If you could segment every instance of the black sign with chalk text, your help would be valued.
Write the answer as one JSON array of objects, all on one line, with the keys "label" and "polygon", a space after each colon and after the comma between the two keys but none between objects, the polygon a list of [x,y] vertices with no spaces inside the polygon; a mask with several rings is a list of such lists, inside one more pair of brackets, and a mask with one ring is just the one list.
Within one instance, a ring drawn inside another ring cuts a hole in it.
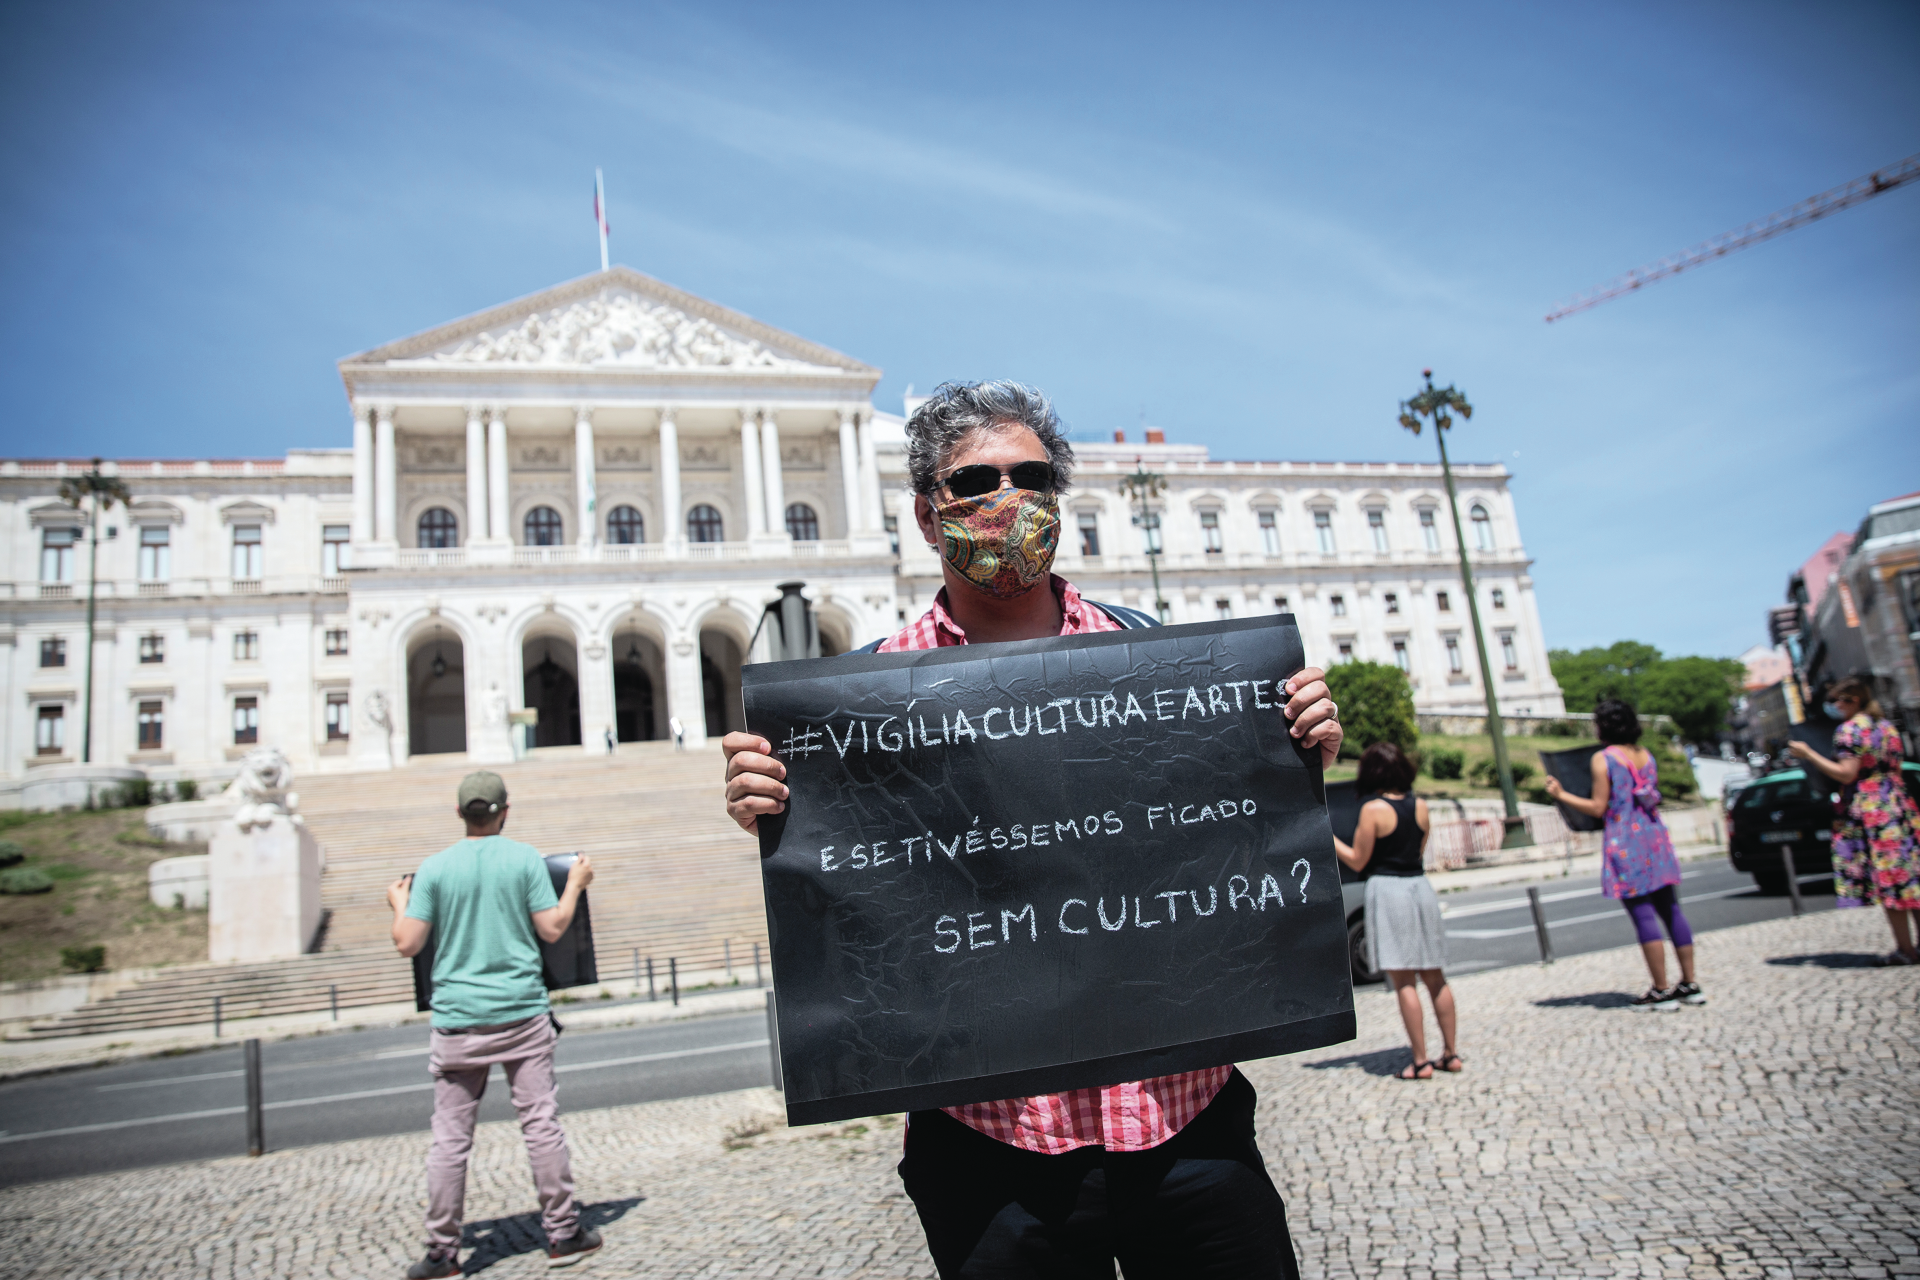
[{"label": "black sign with chalk text", "polygon": [[742,674],[748,729],[770,741],[788,770],[788,811],[759,823],[788,1117],[796,1125],[1117,1083],[1338,1043],[1355,1035],[1346,930],[1317,750],[1302,750],[1288,732],[1280,686],[1305,663],[1292,615],[999,644],[751,665]]}]

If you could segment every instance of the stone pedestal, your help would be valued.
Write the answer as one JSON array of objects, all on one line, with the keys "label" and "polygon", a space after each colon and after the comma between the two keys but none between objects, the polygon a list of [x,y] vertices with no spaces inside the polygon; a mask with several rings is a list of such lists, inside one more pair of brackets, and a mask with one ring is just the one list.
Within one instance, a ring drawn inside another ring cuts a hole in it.
[{"label": "stone pedestal", "polygon": [[243,830],[233,819],[222,823],[211,840],[208,858],[209,951],[213,962],[249,962],[304,954],[314,940],[321,920],[321,853],[317,842],[305,825],[281,814]]}]

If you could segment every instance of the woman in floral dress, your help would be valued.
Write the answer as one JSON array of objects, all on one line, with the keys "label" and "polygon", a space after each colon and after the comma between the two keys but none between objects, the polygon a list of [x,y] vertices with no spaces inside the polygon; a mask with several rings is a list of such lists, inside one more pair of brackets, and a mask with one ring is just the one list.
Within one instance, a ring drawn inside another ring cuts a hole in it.
[{"label": "woman in floral dress", "polygon": [[1835,685],[1827,696],[1844,720],[1833,736],[1837,760],[1830,760],[1800,741],[1789,743],[1789,751],[1829,778],[1850,788],[1845,814],[1836,820],[1831,848],[1839,906],[1854,907],[1876,903],[1884,909],[1897,947],[1883,961],[1890,966],[1919,964],[1912,921],[1920,906],[1920,813],[1902,778],[1904,751],[1899,732],[1886,720],[1865,681],[1850,678]]}]

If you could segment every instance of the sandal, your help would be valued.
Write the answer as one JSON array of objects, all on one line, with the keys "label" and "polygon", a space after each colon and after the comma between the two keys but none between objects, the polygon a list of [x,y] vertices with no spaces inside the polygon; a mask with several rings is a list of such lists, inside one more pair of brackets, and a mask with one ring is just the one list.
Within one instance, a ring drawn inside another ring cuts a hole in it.
[{"label": "sandal", "polygon": [[1404,1081],[1425,1080],[1433,1079],[1434,1063],[1430,1061],[1422,1061],[1417,1059],[1412,1062],[1398,1074],[1397,1078]]},{"label": "sandal", "polygon": [[1464,1059],[1456,1053],[1448,1052],[1438,1059],[1432,1060],[1432,1065],[1442,1070],[1452,1073],[1458,1073],[1464,1069]]}]

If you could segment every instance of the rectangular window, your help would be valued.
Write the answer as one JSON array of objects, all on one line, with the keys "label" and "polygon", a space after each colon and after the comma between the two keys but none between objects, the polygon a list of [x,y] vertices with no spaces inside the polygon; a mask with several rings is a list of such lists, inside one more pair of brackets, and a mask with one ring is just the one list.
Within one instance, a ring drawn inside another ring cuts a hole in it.
[{"label": "rectangular window", "polygon": [[1410,659],[1406,639],[1397,638],[1392,641],[1393,657],[1396,667],[1404,673],[1410,672]]},{"label": "rectangular window", "polygon": [[1290,609],[1289,597],[1283,595],[1275,597],[1273,601],[1274,607],[1278,612],[1288,612]]},{"label": "rectangular window", "polygon": [[1258,513],[1258,517],[1263,553],[1268,556],[1278,556],[1281,551],[1277,522],[1277,512],[1270,510],[1263,510]]},{"label": "rectangular window", "polygon": [[1436,521],[1436,512],[1431,506],[1419,509],[1419,519],[1425,551],[1432,553],[1440,551],[1440,544]]},{"label": "rectangular window", "polygon": [[79,530],[72,528],[48,528],[43,531],[40,581],[47,583],[65,583],[73,580],[75,546],[79,537]]},{"label": "rectangular window", "polygon": [[1450,597],[1447,591],[1436,591],[1436,607],[1438,612],[1450,612]]},{"label": "rectangular window", "polygon": [[1229,599],[1221,598],[1215,600],[1216,619],[1221,620],[1230,620],[1233,616]]},{"label": "rectangular window", "polygon": [[1389,549],[1384,519],[1384,511],[1378,508],[1368,509],[1367,517],[1373,549],[1377,553],[1386,553]]},{"label": "rectangular window", "polygon": [[1499,640],[1505,671],[1512,672],[1519,670],[1518,654],[1513,632],[1500,632]]},{"label": "rectangular window", "polygon": [[1317,509],[1314,513],[1314,523],[1319,550],[1322,555],[1331,555],[1335,553],[1335,544],[1330,511]]},{"label": "rectangular window", "polygon": [[43,638],[40,642],[40,655],[39,666],[43,668],[58,668],[66,666],[66,645],[63,638]]},{"label": "rectangular window", "polygon": [[344,525],[323,525],[322,560],[321,575],[328,577],[340,576],[348,565],[349,557],[348,549],[351,533],[350,526]]},{"label": "rectangular window", "polygon": [[1396,593],[1389,592],[1384,595],[1385,612],[1389,615],[1394,615],[1400,612],[1399,604]]},{"label": "rectangular window", "polygon": [[249,745],[257,743],[259,720],[258,698],[254,696],[241,696],[234,699],[233,708],[233,740],[235,745]]},{"label": "rectangular window", "polygon": [[326,694],[325,713],[326,735],[329,741],[346,741],[350,735],[349,694],[344,691],[331,691]]},{"label": "rectangular window", "polygon": [[233,656],[236,661],[250,661],[257,660],[259,655],[258,633],[251,631],[240,631],[233,635]]},{"label": "rectangular window", "polygon": [[1355,661],[1354,644],[1349,640],[1341,640],[1337,645],[1339,661],[1343,663],[1350,663]]},{"label": "rectangular window", "polygon": [[898,516],[889,515],[884,518],[884,528],[889,537],[892,554],[897,558],[900,553],[900,538]]},{"label": "rectangular window", "polygon": [[1453,675],[1460,675],[1464,672],[1463,656],[1460,648],[1458,636],[1453,635],[1447,635],[1444,640],[1449,672]]},{"label": "rectangular window", "polygon": [[164,582],[170,580],[170,527],[163,526],[142,526],[139,531],[138,574],[140,580],[148,582]]},{"label": "rectangular window", "polygon": [[348,631],[344,629],[330,629],[325,632],[325,655],[331,657],[347,656],[349,651],[348,644]]},{"label": "rectangular window", "polygon": [[157,751],[163,747],[164,728],[163,703],[157,700],[141,701],[138,705],[138,749],[142,751]]},{"label": "rectangular window", "polygon": [[1504,591],[1500,588],[1496,588],[1491,591],[1491,601],[1492,607],[1496,610],[1503,610],[1506,606]]},{"label": "rectangular window", "polygon": [[1080,536],[1080,554],[1085,557],[1097,557],[1101,556],[1097,516],[1095,512],[1080,512],[1077,519],[1077,525]]},{"label": "rectangular window", "polygon": [[163,663],[165,659],[165,644],[163,635],[150,634],[139,637],[138,661],[142,664],[154,664]]},{"label": "rectangular window", "polygon": [[1218,512],[1201,512],[1200,519],[1205,550],[1208,555],[1220,555],[1223,549],[1222,534]]},{"label": "rectangular window", "polygon": [[235,525],[233,531],[231,578],[238,580],[258,580],[262,575],[262,531],[259,525]]},{"label": "rectangular window", "polygon": [[51,756],[64,754],[64,707],[56,705],[42,705],[37,708],[36,727],[36,755]]},{"label": "rectangular window", "polygon": [[1343,617],[1347,615],[1346,603],[1342,594],[1334,594],[1330,598],[1332,617]]},{"label": "rectangular window", "polygon": [[1160,517],[1158,513],[1151,512],[1140,518],[1145,549],[1147,555],[1158,555],[1161,551],[1161,540]]}]

